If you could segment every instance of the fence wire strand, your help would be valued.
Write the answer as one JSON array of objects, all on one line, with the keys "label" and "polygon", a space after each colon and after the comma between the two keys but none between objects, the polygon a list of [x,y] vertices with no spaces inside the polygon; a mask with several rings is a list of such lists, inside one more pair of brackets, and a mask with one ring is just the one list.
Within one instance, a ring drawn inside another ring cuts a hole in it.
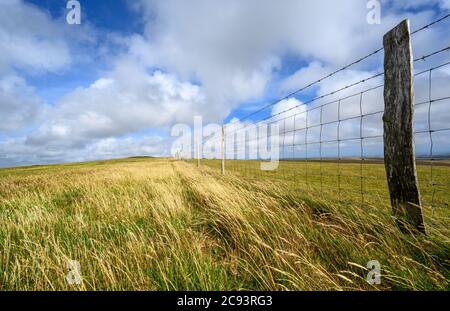
[{"label": "fence wire strand", "polygon": [[[378,150],[383,144],[383,131],[382,116],[384,112],[383,95],[378,100],[379,108],[366,110],[365,104],[372,102],[371,96],[377,97],[384,84],[377,81],[385,72],[379,72],[320,95],[306,100],[280,111],[273,110],[268,116],[255,117],[286,99],[295,98],[302,92],[365,61],[381,52],[384,48],[380,48],[319,79],[312,82],[279,99],[275,100],[255,111],[225,125],[225,146],[229,146],[228,138],[232,138],[233,153],[229,155],[227,147],[224,153],[228,169],[247,177],[278,179],[286,182],[296,189],[317,190],[322,198],[326,193],[335,195],[339,201],[347,199],[351,193],[357,194],[360,205],[388,203],[389,196],[383,161],[383,153]],[[444,132],[450,132],[450,128],[441,127],[433,128],[433,105],[450,99],[450,94],[434,98],[433,89],[433,74],[442,68],[450,65],[449,61],[437,65],[431,66],[414,74],[417,79],[428,72],[428,100],[413,103],[415,107],[425,106],[427,110],[426,121],[427,129],[414,131],[414,135],[427,134],[429,142],[428,159],[420,158],[417,162],[428,164],[429,170],[428,174],[430,195],[430,205],[433,219],[439,204],[437,200],[437,186],[450,187],[450,182],[437,182],[436,177],[436,140],[434,134]],[[259,165],[263,160],[250,152],[252,146],[261,144],[258,129],[256,138],[250,138],[247,132],[260,125],[269,125],[277,124],[282,131],[275,133],[270,130],[269,138],[277,134],[280,141],[281,162],[278,171],[262,171]],[[450,51],[450,45],[413,59],[414,63],[426,63],[429,59]],[[412,36],[450,18],[450,14],[426,25],[412,32]],[[344,94],[348,90],[352,90],[358,86],[364,86],[370,82],[374,82],[362,90],[358,90],[351,94]],[[337,95],[341,95],[327,102],[324,100]],[[238,135],[243,135],[243,143],[237,139]],[[353,108],[349,105],[353,100],[356,104]]]}]

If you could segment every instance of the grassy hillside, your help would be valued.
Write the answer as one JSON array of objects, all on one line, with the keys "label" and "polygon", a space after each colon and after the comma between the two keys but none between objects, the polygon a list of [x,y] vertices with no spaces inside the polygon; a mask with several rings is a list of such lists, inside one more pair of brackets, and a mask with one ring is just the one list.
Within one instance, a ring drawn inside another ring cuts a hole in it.
[{"label": "grassy hillside", "polygon": [[[450,290],[450,230],[448,224],[448,209],[442,209],[433,222],[428,224],[429,236],[411,236],[400,233],[390,216],[389,209],[383,205],[371,204],[362,205],[352,200],[334,201],[316,191],[298,191],[289,180],[274,177],[261,179],[248,175],[243,178],[239,172],[222,177],[214,166],[198,168],[189,163],[160,159],[143,158],[64,165],[0,170],[0,290],[39,290],[127,290],[230,290],[235,289],[264,290],[376,290],[408,289],[413,290]],[[366,281],[366,262],[377,259],[382,265],[382,285],[369,285]],[[82,285],[68,285],[65,279],[68,260],[80,261]]]}]

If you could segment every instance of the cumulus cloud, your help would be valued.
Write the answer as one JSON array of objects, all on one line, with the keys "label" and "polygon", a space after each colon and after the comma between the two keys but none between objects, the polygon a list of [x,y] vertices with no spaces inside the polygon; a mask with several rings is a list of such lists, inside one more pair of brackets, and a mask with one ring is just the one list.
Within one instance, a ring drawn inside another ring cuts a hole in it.
[{"label": "cumulus cloud", "polygon": [[3,0],[0,4],[0,73],[11,68],[16,68],[37,71],[55,71],[70,64],[71,60],[69,46],[64,36],[63,27],[57,27],[57,22],[53,21],[48,14],[31,4],[27,4],[20,0]]},{"label": "cumulus cloud", "polygon": [[[182,79],[195,79],[200,81],[211,107],[222,106],[233,109],[243,101],[263,96],[269,85],[273,83],[274,76],[283,64],[283,58],[286,54],[307,61],[306,65],[283,82],[279,90],[280,96],[288,90],[299,88],[332,71],[356,58],[381,46],[383,34],[405,17],[410,17],[414,28],[429,22],[434,16],[435,12],[427,6],[416,12],[399,12],[396,2],[384,1],[383,7],[395,6],[391,11],[384,10],[382,24],[377,26],[369,25],[366,20],[367,10],[365,1],[353,0],[342,2],[285,0],[282,5],[272,1],[263,0],[237,1],[218,1],[214,2],[198,0],[188,2],[179,0],[159,1],[132,1],[132,8],[141,13],[145,28],[144,36],[135,36],[129,41],[130,53],[144,64],[151,65],[157,64],[179,74]],[[427,48],[435,45],[443,39],[440,33],[431,32],[426,35],[416,36],[414,43],[417,54],[427,53]],[[372,72],[374,67],[380,67],[382,57],[381,53],[365,62],[358,70]],[[406,9],[420,5],[403,1]]]},{"label": "cumulus cloud", "polygon": [[6,76],[0,77],[0,132],[10,132],[22,129],[22,128],[31,126],[43,112],[46,108],[39,97],[35,95],[33,88],[27,85],[26,81],[16,75],[8,75]]},{"label": "cumulus cloud", "polygon": [[179,81],[176,76],[158,71],[151,73],[135,63],[125,60],[118,63],[115,69],[106,76],[96,81],[90,86],[86,88],[80,88],[62,98],[53,109],[49,115],[48,121],[36,131],[28,136],[27,143],[34,145],[58,145],[81,146],[91,140],[124,135],[149,128],[167,128],[174,123],[183,122],[192,122],[192,115],[204,113],[207,109],[207,104],[199,87],[191,83]]},{"label": "cumulus cloud", "polygon": [[69,33],[67,24],[61,20],[52,19],[49,13],[34,5],[20,0],[5,0],[0,2],[0,134],[10,133],[15,130],[19,131],[32,127],[37,120],[43,121],[43,117],[50,108],[48,104],[38,96],[38,91],[26,80],[31,76],[37,79],[48,73],[56,73],[60,74],[70,66],[74,64],[74,58],[78,60],[82,57],[73,57],[71,47],[81,43],[91,42],[95,37],[94,33],[89,25],[81,26],[77,29],[72,29]]},{"label": "cumulus cloud", "polygon": [[[92,41],[97,31],[87,27],[75,32],[38,7],[19,0],[4,0],[0,5],[0,119],[0,132],[15,131],[38,120],[44,120],[19,137],[0,140],[1,150],[11,150],[0,154],[0,162],[20,163],[74,160],[131,155],[135,153],[167,154],[170,139],[155,137],[145,140],[134,137],[136,133],[150,129],[166,131],[175,123],[192,123],[194,115],[202,115],[205,122],[220,122],[235,108],[248,101],[264,98],[269,90],[280,96],[305,85],[323,76],[354,59],[381,46],[383,34],[406,16],[411,17],[413,30],[435,18],[435,11],[420,1],[383,1],[382,25],[369,25],[366,20],[367,10],[365,1],[355,0],[342,1],[314,0],[308,1],[286,0],[281,4],[270,0],[186,1],[176,0],[154,1],[139,0],[127,2],[142,17],[143,33],[124,36],[112,33],[104,36],[110,44],[121,47],[113,54],[103,43],[93,52],[108,56],[108,69],[99,72],[96,81],[68,92],[50,107],[37,97],[35,92],[17,72],[24,71],[34,75],[43,72],[61,72],[75,61],[90,57],[79,43]],[[277,104],[272,112],[280,121],[284,116],[284,129],[299,127],[306,122],[310,125],[320,122],[318,110],[305,116],[304,112],[322,104],[378,84],[383,79],[375,79],[363,85],[306,105],[301,104],[312,97],[319,96],[370,76],[382,69],[382,54],[324,82],[305,93]],[[436,27],[435,31],[417,35],[414,39],[414,53],[420,55],[429,52],[430,47],[436,47],[446,38],[445,27]],[[335,103],[322,110],[324,121],[360,114],[359,97],[351,97],[342,102],[339,112]],[[368,113],[382,108],[382,94],[378,90],[364,95],[363,112]],[[364,136],[377,135],[380,131],[380,117],[364,120]],[[286,55],[302,61],[303,66],[286,77]],[[348,122],[339,128],[344,136],[359,135],[359,125]],[[331,124],[324,132],[328,140],[334,139],[336,129]],[[418,70],[437,63],[443,58],[435,58],[429,62],[417,64]],[[432,4],[448,9],[448,0],[430,0]],[[305,142],[304,137],[288,134],[288,140]],[[310,130],[308,140],[317,140],[316,130]],[[439,82],[440,89],[445,89],[445,82]],[[418,83],[417,90],[426,88]],[[45,119],[37,116],[45,112]],[[27,161],[26,154],[34,154]],[[289,113],[280,115],[287,108]],[[247,124],[236,121],[236,125]]]},{"label": "cumulus cloud", "polygon": [[[337,64],[345,62],[354,55],[354,51],[364,49],[376,45],[375,36],[377,29],[368,27],[365,19],[366,13],[365,3],[358,1],[348,1],[336,3],[327,1],[287,1],[280,5],[272,1],[221,1],[212,3],[208,1],[141,1],[135,4],[143,13],[146,24],[145,37],[133,41],[130,50],[146,62],[162,64],[186,77],[194,77],[202,81],[207,93],[213,100],[237,102],[262,95],[272,77],[273,70],[278,70],[283,53],[292,53],[299,57],[321,59],[326,62]],[[340,43],[352,40],[352,47]],[[359,12],[362,14],[348,14],[348,12]]]},{"label": "cumulus cloud", "polygon": [[28,145],[23,139],[9,139],[0,141],[0,166],[11,166],[54,163],[71,162],[77,162],[91,160],[97,160],[135,156],[146,156],[150,155],[157,156],[169,156],[167,151],[170,145],[170,140],[157,136],[150,135],[144,138],[125,137],[121,138],[109,138],[94,140],[81,148],[69,148],[49,147],[36,149],[36,147]]}]

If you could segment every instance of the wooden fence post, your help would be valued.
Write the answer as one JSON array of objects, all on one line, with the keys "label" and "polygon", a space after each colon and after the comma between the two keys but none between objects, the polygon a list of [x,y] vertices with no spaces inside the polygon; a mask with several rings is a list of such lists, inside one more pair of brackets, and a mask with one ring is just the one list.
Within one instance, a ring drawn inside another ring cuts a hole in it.
[{"label": "wooden fence post", "polygon": [[197,167],[200,167],[200,145],[197,141]]},{"label": "wooden fence post", "polygon": [[221,163],[221,171],[222,175],[225,175],[225,125],[222,125],[222,129],[221,146],[221,158],[222,156]]},{"label": "wooden fence post", "polygon": [[384,44],[385,58],[384,62],[385,78],[384,90],[385,110],[383,118],[384,128],[384,159],[393,213],[402,229],[406,229],[405,223],[425,234],[425,227],[423,219],[416,167],[413,124],[414,108],[414,94],[413,61],[410,34],[410,24],[408,19],[402,22],[384,36]]}]

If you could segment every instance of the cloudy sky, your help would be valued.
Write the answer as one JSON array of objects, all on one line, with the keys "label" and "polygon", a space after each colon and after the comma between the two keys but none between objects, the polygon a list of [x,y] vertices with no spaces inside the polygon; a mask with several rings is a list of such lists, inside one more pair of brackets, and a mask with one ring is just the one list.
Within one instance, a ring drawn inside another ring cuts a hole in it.
[{"label": "cloudy sky", "polygon": [[[382,46],[382,35],[406,17],[411,18],[411,27],[415,29],[449,13],[450,0],[382,0],[381,25],[367,24],[367,0],[286,0],[282,1],[256,0],[95,0],[81,0],[81,25],[69,25],[66,21],[66,0],[0,0],[0,166],[9,166],[79,161],[138,155],[168,156],[171,150],[170,128],[177,123],[192,124],[194,116],[202,116],[205,123],[238,123],[243,116]],[[317,96],[370,76],[382,70],[383,57],[382,53],[291,99],[277,104],[258,118],[294,107],[293,112],[302,112],[296,106]],[[450,45],[450,21],[446,21],[413,37],[414,55],[419,56]],[[449,96],[450,65],[433,72],[433,96]],[[442,101],[433,106],[433,128],[448,127],[450,101]],[[445,53],[416,64],[416,72],[450,60],[449,53]],[[428,76],[424,75],[416,81],[417,102],[428,100]],[[380,94],[367,95],[364,114],[380,108]],[[447,153],[448,132],[439,132],[436,137],[436,152]],[[427,105],[417,109],[416,128],[426,128]],[[365,120],[367,136],[381,130],[378,121]],[[359,113],[359,105],[347,103],[342,113]],[[418,137],[423,154],[428,149],[426,139]],[[350,133],[358,128],[349,124],[342,127]],[[366,88],[383,80],[366,83]]]}]

